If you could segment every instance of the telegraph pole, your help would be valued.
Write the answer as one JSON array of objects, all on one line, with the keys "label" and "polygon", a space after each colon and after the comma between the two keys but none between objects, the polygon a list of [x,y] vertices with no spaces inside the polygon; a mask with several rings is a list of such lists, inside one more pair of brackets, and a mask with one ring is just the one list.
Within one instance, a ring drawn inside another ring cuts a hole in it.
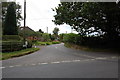
[{"label": "telegraph pole", "polygon": [[73,33],[73,30],[71,26],[71,33]]},{"label": "telegraph pole", "polygon": [[47,28],[47,34],[48,32],[48,26]]},{"label": "telegraph pole", "polygon": [[67,35],[67,30],[66,33]]},{"label": "telegraph pole", "polygon": [[25,44],[25,32],[26,20],[26,0],[24,0],[24,46]]}]

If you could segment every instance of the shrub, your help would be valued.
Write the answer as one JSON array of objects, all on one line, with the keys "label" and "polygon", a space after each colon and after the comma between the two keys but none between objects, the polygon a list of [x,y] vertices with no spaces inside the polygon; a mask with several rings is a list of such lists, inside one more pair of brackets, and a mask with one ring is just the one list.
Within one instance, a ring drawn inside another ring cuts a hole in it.
[{"label": "shrub", "polygon": [[50,42],[46,42],[46,45],[50,45],[51,43]]},{"label": "shrub", "polygon": [[50,38],[49,34],[48,33],[44,33],[42,34],[43,40],[44,41],[51,41]]},{"label": "shrub", "polygon": [[58,42],[52,42],[52,44],[59,44],[61,42],[56,41]]},{"label": "shrub", "polygon": [[69,34],[65,34],[63,38],[63,41],[66,42],[71,43],[75,43],[79,42],[79,38],[78,37],[79,35],[78,34],[70,33]]},{"label": "shrub", "polygon": [[27,48],[32,48],[32,41],[28,40],[27,40],[28,43]]},{"label": "shrub", "polygon": [[3,41],[15,41],[13,40],[19,41],[23,39],[19,36],[17,35],[3,35],[2,38]]},{"label": "shrub", "polygon": [[21,41],[2,41],[2,52],[8,52],[17,51],[23,49],[23,42]]}]

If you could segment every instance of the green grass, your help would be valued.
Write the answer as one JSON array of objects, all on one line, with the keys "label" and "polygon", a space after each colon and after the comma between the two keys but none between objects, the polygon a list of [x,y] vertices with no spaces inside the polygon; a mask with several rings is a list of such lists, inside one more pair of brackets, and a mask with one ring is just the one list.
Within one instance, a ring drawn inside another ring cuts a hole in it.
[{"label": "green grass", "polygon": [[39,45],[51,45],[53,43],[51,42],[40,42],[38,41],[32,44]]},{"label": "green grass", "polygon": [[37,45],[48,45],[55,44],[59,44],[61,42],[42,42],[38,41],[32,44]]},{"label": "green grass", "polygon": [[0,60],[3,60],[15,57],[17,57],[29,54],[39,50],[39,48],[28,48],[23,50],[11,52],[7,53],[9,52],[4,53],[0,53],[1,56],[2,54],[2,57],[0,57]]}]

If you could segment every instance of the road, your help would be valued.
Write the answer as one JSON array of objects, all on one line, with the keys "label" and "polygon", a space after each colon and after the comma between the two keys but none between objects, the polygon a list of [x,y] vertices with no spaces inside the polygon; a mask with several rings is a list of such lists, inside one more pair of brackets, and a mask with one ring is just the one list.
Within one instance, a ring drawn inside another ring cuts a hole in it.
[{"label": "road", "polygon": [[95,52],[89,52],[78,50],[67,48],[65,47],[63,43],[59,44],[40,47],[41,49],[38,51],[31,54],[15,58],[2,61],[3,66],[2,67],[1,66],[3,75],[2,73],[3,78],[117,78],[118,76],[118,55],[114,53]]}]

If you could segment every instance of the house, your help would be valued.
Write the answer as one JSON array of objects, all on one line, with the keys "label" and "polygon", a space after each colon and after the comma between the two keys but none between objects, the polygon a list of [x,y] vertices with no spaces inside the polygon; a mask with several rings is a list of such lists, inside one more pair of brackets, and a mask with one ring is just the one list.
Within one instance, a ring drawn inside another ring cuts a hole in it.
[{"label": "house", "polygon": [[23,37],[25,36],[26,39],[31,40],[37,40],[36,32],[29,27],[27,25],[24,29],[24,27],[20,27],[19,30],[19,35]]}]

